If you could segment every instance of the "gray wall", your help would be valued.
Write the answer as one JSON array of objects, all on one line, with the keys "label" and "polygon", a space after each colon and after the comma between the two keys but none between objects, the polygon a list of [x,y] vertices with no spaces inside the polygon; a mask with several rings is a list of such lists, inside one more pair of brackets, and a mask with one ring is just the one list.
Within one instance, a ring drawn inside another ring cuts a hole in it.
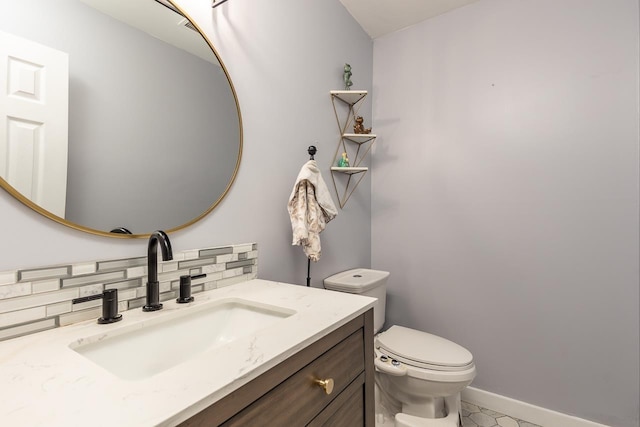
[{"label": "gray wall", "polygon": [[236,164],[239,136],[235,104],[225,76],[220,67],[183,51],[97,11],[77,0],[25,0],[20,2],[0,0],[0,29],[68,53],[70,60],[69,121],[69,153],[66,219],[88,227],[108,231],[118,226],[124,226],[137,233],[148,233],[159,227],[174,228],[194,218],[206,210],[225,190]]},{"label": "gray wall", "polygon": [[[227,197],[210,215],[187,229],[171,234],[174,250],[243,242],[258,242],[260,252],[259,274],[260,278],[304,284],[306,276],[306,259],[300,247],[291,246],[291,227],[286,204],[300,167],[308,160],[307,147],[315,142],[318,147],[317,159],[325,179],[331,185],[329,169],[339,136],[328,91],[341,88],[343,63],[350,62],[354,73],[353,80],[356,88],[371,89],[373,43],[337,0],[318,1],[282,0],[263,2],[233,0],[212,12],[210,3],[197,0],[179,1],[210,36],[229,70],[238,94],[244,122],[244,153],[237,179]],[[22,205],[5,192],[0,192],[0,234],[2,241],[0,252],[0,271],[14,268],[133,256],[146,254],[146,241],[113,239],[82,233],[50,221]],[[335,220],[329,223],[322,237],[323,257],[311,269],[313,285],[319,285],[324,277],[347,268],[370,265],[370,182],[368,176]],[[371,120],[370,102],[361,111]]]},{"label": "gray wall", "polygon": [[483,0],[374,41],[374,125],[380,138],[375,147],[372,176],[372,267],[391,271],[387,321],[440,334],[462,344],[473,353],[479,370],[474,387],[611,426],[638,427],[639,398],[638,109],[638,0]]}]

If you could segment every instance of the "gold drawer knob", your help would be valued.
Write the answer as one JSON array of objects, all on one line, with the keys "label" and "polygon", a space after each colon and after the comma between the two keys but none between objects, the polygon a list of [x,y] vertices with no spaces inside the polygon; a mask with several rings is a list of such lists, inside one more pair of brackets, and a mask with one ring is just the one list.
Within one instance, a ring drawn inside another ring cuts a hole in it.
[{"label": "gold drawer knob", "polygon": [[328,395],[332,393],[334,386],[334,380],[330,378],[325,380],[316,379],[315,382],[317,384],[324,389],[325,393]]}]

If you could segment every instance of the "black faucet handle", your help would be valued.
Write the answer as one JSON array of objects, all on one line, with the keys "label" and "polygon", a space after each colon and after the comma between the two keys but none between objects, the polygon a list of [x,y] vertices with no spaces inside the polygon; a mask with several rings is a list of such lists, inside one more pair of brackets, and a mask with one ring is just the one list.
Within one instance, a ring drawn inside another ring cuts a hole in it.
[{"label": "black faucet handle", "polygon": [[206,274],[199,274],[197,275],[186,275],[180,276],[179,298],[175,299],[177,303],[188,303],[194,301],[194,297],[191,294],[191,279],[198,279],[206,276]]},{"label": "black faucet handle", "polygon": [[105,324],[114,323],[122,320],[122,315],[118,313],[118,290],[114,288],[115,289],[107,289],[103,291],[102,296],[102,316],[96,321],[100,324]]},{"label": "black faucet handle", "polygon": [[179,296],[176,300],[176,302],[181,304],[184,303],[188,303],[194,301],[194,297],[191,294],[191,279],[192,279],[190,275],[184,275],[180,277]]}]

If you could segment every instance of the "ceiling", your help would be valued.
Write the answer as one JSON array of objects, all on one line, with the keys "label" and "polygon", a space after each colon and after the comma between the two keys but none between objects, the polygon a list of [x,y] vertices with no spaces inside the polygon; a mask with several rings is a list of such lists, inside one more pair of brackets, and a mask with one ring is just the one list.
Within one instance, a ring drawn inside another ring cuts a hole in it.
[{"label": "ceiling", "polygon": [[194,31],[188,20],[168,2],[161,0],[154,1],[142,0],[80,0],[84,3],[114,18],[178,48],[191,53],[209,62],[217,64],[217,58],[212,54],[211,50],[197,31]]},{"label": "ceiling", "polygon": [[446,12],[474,2],[479,0],[340,0],[349,12],[370,36],[372,39],[397,31]]}]

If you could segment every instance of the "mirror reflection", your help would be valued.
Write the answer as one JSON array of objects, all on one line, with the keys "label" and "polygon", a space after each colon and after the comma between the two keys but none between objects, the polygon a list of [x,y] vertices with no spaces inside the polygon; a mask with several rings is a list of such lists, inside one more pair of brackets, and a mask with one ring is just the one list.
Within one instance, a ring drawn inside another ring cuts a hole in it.
[{"label": "mirror reflection", "polygon": [[207,43],[188,20],[167,2],[150,0],[0,0],[0,86],[8,88],[0,96],[0,184],[12,194],[51,218],[76,228],[100,234],[122,227],[142,236],[157,229],[172,230],[181,228],[203,217],[225,196],[235,176],[241,156],[241,123],[237,101],[225,70]]}]

